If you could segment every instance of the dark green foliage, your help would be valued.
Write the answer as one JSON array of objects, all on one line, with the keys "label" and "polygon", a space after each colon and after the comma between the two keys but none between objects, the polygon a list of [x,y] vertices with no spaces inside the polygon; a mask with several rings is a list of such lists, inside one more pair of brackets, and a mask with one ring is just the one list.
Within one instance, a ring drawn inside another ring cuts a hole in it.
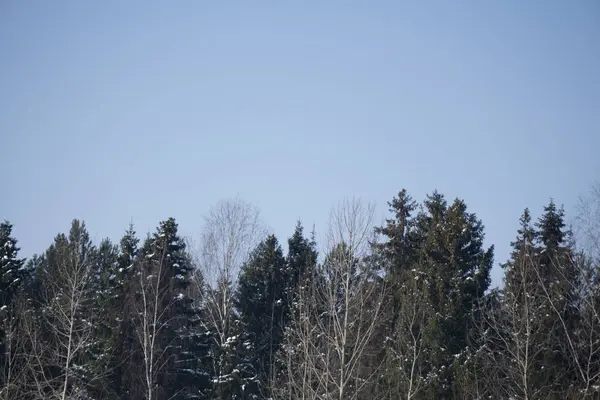
[{"label": "dark green foliage", "polygon": [[[564,394],[563,390],[571,384],[576,377],[575,366],[568,347],[568,336],[576,329],[578,316],[574,307],[577,300],[577,293],[579,285],[578,268],[574,261],[574,251],[569,240],[571,233],[566,228],[564,220],[564,210],[556,207],[555,203],[551,200],[536,224],[539,250],[537,258],[539,284],[544,288],[544,294],[548,303],[544,309],[550,317],[544,318],[544,324],[547,331],[547,348],[541,353],[541,361],[545,368],[546,381],[550,384],[549,393],[559,397]],[[561,319],[562,323],[556,324],[557,317]]]},{"label": "dark green foliage", "polygon": [[298,220],[294,233],[288,240],[288,252],[286,258],[287,268],[289,276],[289,280],[286,285],[286,294],[289,300],[285,303],[290,303],[297,285],[313,273],[317,262],[318,254],[316,250],[316,244],[313,236],[310,240],[303,235],[303,226]]},{"label": "dark green foliage", "polygon": [[135,368],[131,368],[131,364],[135,358],[133,354],[136,348],[136,342],[131,303],[135,283],[133,279],[138,263],[137,257],[139,240],[131,223],[120,241],[117,262],[117,268],[108,277],[114,275],[113,279],[109,279],[111,286],[109,297],[112,311],[115,315],[115,324],[113,333],[115,338],[114,350],[112,357],[109,382],[111,383],[116,398],[129,398],[133,384]]},{"label": "dark green foliage", "polygon": [[[490,290],[490,272],[493,261],[493,247],[484,245],[484,226],[460,198],[450,202],[436,191],[419,204],[403,189],[389,204],[391,217],[374,230],[383,239],[372,243],[372,254],[355,258],[347,243],[338,243],[319,265],[314,237],[306,238],[300,221],[288,241],[287,256],[274,234],[265,238],[249,255],[238,274],[202,275],[214,266],[196,265],[173,218],[160,222],[158,228],[140,245],[131,225],[117,245],[106,239],[94,246],[83,221],[73,220],[68,234],[58,234],[49,249],[26,262],[22,259],[9,222],[0,225],[0,399],[38,400],[42,398],[152,400],[307,398],[398,399],[593,399],[600,393],[600,260],[578,250],[562,209],[551,200],[536,221],[525,208],[508,262],[504,263],[504,286]],[[359,358],[352,357],[371,321],[377,322]],[[349,377],[339,392],[336,374]],[[354,317],[341,331],[342,316]],[[300,329],[307,341],[293,341]],[[352,363],[352,375],[340,372]],[[339,333],[348,333],[342,346]]]},{"label": "dark green foliage", "polygon": [[267,396],[269,385],[273,382],[276,364],[276,355],[282,343],[285,327],[289,319],[290,310],[297,287],[301,281],[306,281],[308,274],[312,274],[316,264],[317,255],[314,242],[304,237],[302,224],[298,221],[294,234],[288,239],[288,256],[284,258],[282,248],[274,235],[270,235],[254,249],[248,262],[243,266],[239,280],[235,303],[241,322],[252,350],[245,356],[251,363],[258,376],[258,387],[260,396]]},{"label": "dark green foliage", "polygon": [[[178,235],[178,224],[171,218],[160,223],[155,233],[145,241],[139,255],[140,259],[134,279],[137,283],[132,286],[134,292],[132,312],[136,322],[133,328],[138,339],[138,351],[143,352],[143,374],[150,374],[153,379],[149,388],[147,382],[142,383],[146,391],[151,391],[158,399],[169,398],[176,394],[180,399],[197,391],[194,387],[181,387],[180,379],[184,379],[188,375],[187,371],[194,367],[196,355],[188,353],[184,347],[192,338],[195,319],[195,314],[192,305],[193,301],[188,294],[193,270],[190,257],[186,250],[185,240]],[[136,355],[134,361],[140,356]]]},{"label": "dark green foliage", "polygon": [[[88,311],[93,327],[92,340],[86,350],[88,361],[93,367],[94,374],[100,376],[111,376],[114,368],[113,361],[117,350],[117,346],[119,322],[122,318],[121,306],[123,297],[121,288],[116,280],[116,274],[118,270],[118,247],[112,244],[109,239],[104,239],[95,252],[92,269],[93,275],[91,286],[93,294],[93,298]],[[104,398],[111,398],[116,390],[112,385],[108,386],[104,385],[105,380],[101,379],[96,381],[91,391]]]},{"label": "dark green foliage", "polygon": [[1,371],[0,380],[0,384],[3,385],[9,380],[15,340],[17,342],[18,309],[18,305],[14,304],[17,297],[27,277],[27,270],[24,268],[25,260],[18,257],[19,248],[17,245],[17,241],[12,235],[12,225],[7,220],[0,224],[0,365]]},{"label": "dark green foliage", "polygon": [[[404,308],[402,302],[407,300],[406,284],[409,279],[423,279],[426,285],[419,286],[419,301],[428,307],[427,325],[415,326],[423,351],[427,351],[427,363],[422,372],[430,377],[435,377],[435,387],[431,385],[426,393],[434,397],[447,398],[451,395],[456,363],[463,356],[467,346],[467,338],[473,328],[469,322],[474,308],[489,286],[491,269],[493,261],[493,248],[486,249],[483,244],[484,235],[482,222],[473,214],[468,213],[465,203],[457,199],[450,206],[441,194],[435,192],[426,199],[420,212],[413,218],[416,205],[404,189],[389,205],[395,218],[387,220],[386,226],[375,229],[388,240],[375,246],[378,256],[385,264],[392,295],[393,313],[387,319],[390,324],[387,328],[390,339],[401,335],[398,321],[402,316],[397,314]],[[416,291],[410,297],[416,296]]]},{"label": "dark green foliage", "polygon": [[407,192],[403,188],[396,197],[388,204],[390,213],[393,213],[393,218],[386,219],[386,225],[382,227],[376,227],[375,232],[380,235],[384,235],[385,241],[382,243],[375,243],[375,256],[378,256],[377,262],[383,265],[387,276],[391,278],[398,276],[410,266],[416,258],[417,242],[414,229],[415,225],[413,215],[417,208],[417,204]]},{"label": "dark green foliage", "polygon": [[288,269],[284,258],[282,249],[274,235],[271,235],[258,245],[242,269],[239,281],[235,304],[240,316],[240,320],[252,346],[252,353],[248,356],[259,376],[265,391],[270,377],[271,367],[274,363],[275,355],[281,343],[287,310],[283,304],[287,304],[289,292],[288,284],[292,279],[292,275]]},{"label": "dark green foliage", "polygon": [[211,381],[213,366],[213,360],[211,350],[215,339],[214,332],[207,328],[206,322],[208,318],[206,305],[203,300],[202,291],[207,290],[200,270],[194,270],[193,275],[194,283],[187,292],[193,300],[192,306],[186,313],[190,321],[181,338],[181,354],[183,362],[178,372],[178,379],[180,386],[188,388],[181,398],[190,399],[211,399],[213,395],[213,386]]},{"label": "dark green foliage", "polygon": [[18,257],[19,248],[17,246],[17,241],[12,235],[12,225],[7,220],[0,224],[0,309],[11,304],[14,297],[19,290],[24,278],[24,268],[25,260]]}]

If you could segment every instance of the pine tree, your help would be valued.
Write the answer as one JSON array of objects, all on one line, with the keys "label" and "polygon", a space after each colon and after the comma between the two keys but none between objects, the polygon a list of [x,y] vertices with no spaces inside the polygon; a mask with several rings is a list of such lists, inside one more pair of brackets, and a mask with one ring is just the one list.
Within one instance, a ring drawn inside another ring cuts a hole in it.
[{"label": "pine tree", "polygon": [[274,235],[270,235],[253,251],[248,262],[243,266],[239,280],[235,304],[240,316],[240,321],[249,338],[254,354],[251,358],[254,370],[258,372],[262,391],[266,391],[271,377],[271,369],[274,364],[275,355],[281,344],[287,310],[285,306],[288,300],[288,284],[294,278],[288,275],[282,249]]},{"label": "pine tree", "polygon": [[112,244],[109,239],[105,239],[95,251],[93,263],[94,272],[91,285],[93,293],[93,299],[87,312],[93,327],[92,342],[87,349],[88,362],[91,368],[91,372],[96,378],[92,390],[96,397],[100,397],[108,399],[115,396],[114,382],[108,379],[112,374],[113,366],[112,362],[115,355],[119,321],[121,317],[119,290],[115,280],[118,267],[117,261],[118,255],[118,247]]},{"label": "pine tree", "polygon": [[214,363],[212,348],[215,338],[214,332],[211,331],[210,326],[206,324],[208,308],[204,300],[203,291],[207,290],[202,273],[198,268],[193,273],[193,278],[194,284],[189,287],[190,298],[193,300],[190,318],[191,323],[188,327],[188,333],[187,337],[183,337],[182,343],[183,355],[186,359],[185,368],[181,368],[179,373],[181,386],[188,388],[184,398],[189,399],[212,399],[214,394],[211,380]]},{"label": "pine tree", "polygon": [[530,211],[526,208],[521,217],[517,238],[511,245],[513,249],[510,260],[503,265],[505,272],[505,285],[502,306],[505,317],[495,321],[496,339],[501,339],[506,357],[500,365],[507,379],[506,384],[507,393],[513,396],[531,398],[566,398],[569,388],[577,378],[573,355],[576,351],[571,347],[569,334],[576,331],[578,318],[576,310],[578,281],[577,267],[573,257],[574,253],[568,240],[570,233],[565,229],[564,211],[550,201],[537,223],[533,226]]},{"label": "pine tree", "polygon": [[[377,396],[392,396],[409,397],[418,392],[418,376],[405,371],[414,370],[413,365],[419,365],[420,359],[409,355],[411,349],[421,350],[419,333],[415,337],[419,340],[410,342],[406,340],[411,332],[419,332],[421,327],[412,323],[413,319],[417,322],[427,314],[426,302],[418,284],[420,275],[412,273],[416,265],[416,253],[418,242],[414,232],[416,228],[414,214],[418,205],[408,193],[406,189],[402,189],[388,204],[392,218],[387,218],[384,226],[375,228],[375,233],[382,236],[385,241],[373,243],[373,262],[383,270],[383,282],[387,287],[385,313],[383,317],[383,323],[378,332],[384,344],[379,352],[380,358],[384,360],[384,369],[378,390]],[[406,308],[408,303],[416,306],[410,313]],[[410,361],[410,367],[405,366],[406,361]],[[406,322],[404,317],[412,318]]]},{"label": "pine tree", "polygon": [[390,281],[394,279],[401,281],[402,272],[407,270],[414,262],[415,258],[414,228],[415,224],[413,214],[417,208],[417,204],[408,193],[406,189],[402,189],[392,201],[388,202],[389,210],[393,215],[393,218],[386,219],[386,225],[382,227],[375,227],[375,233],[385,237],[385,242],[381,243],[374,243],[375,256],[378,257],[377,262],[381,263]]},{"label": "pine tree", "polygon": [[552,384],[551,393],[556,396],[563,396],[565,389],[571,385],[576,378],[575,366],[568,347],[568,336],[578,325],[578,316],[575,310],[577,299],[577,292],[580,286],[571,238],[571,232],[567,230],[564,220],[564,209],[557,207],[553,200],[550,201],[536,225],[539,251],[537,259],[538,283],[547,304],[544,310],[548,316],[544,322],[547,329],[547,345],[542,357],[545,367],[545,379]]},{"label": "pine tree", "polygon": [[303,233],[304,229],[302,223],[298,221],[293,234],[288,240],[288,252],[286,257],[287,273],[290,280],[286,283],[287,287],[286,291],[287,299],[285,307],[292,303],[295,292],[299,284],[305,279],[314,273],[314,269],[317,263],[318,255],[313,231],[311,239],[306,238]]},{"label": "pine tree", "polygon": [[136,363],[137,359],[133,352],[137,349],[136,342],[135,328],[132,322],[135,317],[131,306],[135,293],[136,282],[134,278],[139,266],[138,253],[139,240],[131,223],[120,241],[118,259],[117,258],[118,268],[112,281],[116,293],[122,292],[114,301],[120,303],[121,314],[117,334],[116,350],[111,364],[113,369],[112,380],[116,395],[120,398],[130,398],[132,385],[133,387],[136,368],[132,367],[132,363]]},{"label": "pine tree", "polygon": [[432,349],[440,349],[431,353],[434,374],[438,376],[441,390],[436,394],[442,398],[449,398],[452,387],[453,375],[466,355],[467,338],[472,328],[471,319],[473,310],[488,288],[490,281],[490,273],[493,261],[493,247],[485,248],[483,242],[484,238],[483,225],[475,215],[467,212],[466,204],[457,198],[449,207],[441,194],[434,192],[424,203],[426,210],[417,217],[417,226],[424,240],[419,253],[419,262],[429,282],[427,289],[427,297],[436,315],[430,330],[426,335]]},{"label": "pine tree", "polygon": [[173,217],[159,223],[156,233],[147,239],[140,253],[141,260],[136,272],[137,284],[134,288],[135,297],[132,311],[136,319],[135,330],[139,348],[143,355],[141,372],[145,396],[148,400],[168,398],[174,395],[181,396],[196,392],[194,388],[181,385],[181,377],[186,375],[188,364],[193,362],[193,358],[184,351],[183,346],[189,339],[193,321],[192,299],[187,295],[191,277],[192,267],[190,258],[186,251],[186,244],[178,233],[178,226]]},{"label": "pine tree", "polygon": [[511,242],[512,251],[510,260],[502,265],[505,270],[505,291],[517,299],[521,299],[525,295],[526,283],[522,281],[525,279],[532,282],[536,280],[534,269],[528,269],[526,272],[529,276],[523,276],[523,271],[518,269],[519,263],[523,262],[524,257],[530,258],[535,255],[536,251],[534,248],[537,238],[537,233],[532,225],[530,212],[527,207],[523,212],[520,218],[520,227],[515,241]]},{"label": "pine tree", "polygon": [[[420,352],[427,360],[420,371],[423,384],[430,389],[422,388],[421,395],[447,399],[452,396],[453,378],[466,354],[468,336],[472,330],[471,317],[474,309],[489,286],[490,280],[489,276],[493,261],[493,247],[486,249],[483,244],[484,235],[482,223],[475,215],[467,212],[466,204],[458,198],[449,206],[442,194],[435,192],[425,200],[422,211],[415,217],[411,217],[417,206],[404,190],[390,203],[391,211],[396,217],[387,221],[387,225],[375,230],[388,239],[383,243],[376,245],[377,255],[384,264],[392,292],[393,314],[388,318],[391,360],[397,359],[402,348],[419,346]],[[418,301],[422,308],[417,312],[421,322],[411,328],[413,334],[419,337],[418,343],[402,343],[406,327],[402,320],[406,312],[405,301]],[[409,385],[405,388],[387,389],[405,394]],[[416,286],[409,280],[419,280],[425,284]],[[388,379],[396,385],[400,381],[392,376]]]},{"label": "pine tree", "polygon": [[4,388],[6,385],[11,384],[11,370],[14,366],[13,346],[17,335],[16,329],[18,322],[18,316],[15,312],[16,308],[14,303],[18,294],[22,287],[23,282],[26,277],[25,260],[18,257],[19,248],[17,246],[17,241],[12,235],[12,225],[7,220],[0,224],[0,368],[2,368],[2,374],[0,377],[0,387]]},{"label": "pine tree", "polygon": [[6,308],[11,304],[23,281],[25,259],[18,259],[18,253],[20,249],[17,246],[17,240],[12,235],[12,230],[13,226],[7,220],[0,224],[0,311]]}]

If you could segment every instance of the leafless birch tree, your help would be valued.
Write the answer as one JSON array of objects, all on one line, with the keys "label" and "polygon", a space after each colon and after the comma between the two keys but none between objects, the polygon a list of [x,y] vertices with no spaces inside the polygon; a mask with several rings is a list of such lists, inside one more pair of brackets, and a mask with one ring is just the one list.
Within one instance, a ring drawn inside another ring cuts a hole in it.
[{"label": "leafless birch tree", "polygon": [[173,298],[169,282],[169,277],[166,273],[166,259],[168,255],[166,249],[157,254],[153,252],[145,255],[145,259],[141,261],[137,275],[136,299],[132,303],[136,337],[141,350],[142,368],[142,383],[145,400],[153,400],[157,398],[159,388],[157,384],[158,377],[168,361],[165,356],[168,350],[168,343],[164,343],[162,333],[171,324],[170,311],[178,298]]},{"label": "leafless birch tree", "polygon": [[[203,311],[203,322],[207,331],[214,332],[215,347],[219,349],[225,349],[229,342],[232,328],[233,298],[235,285],[240,268],[248,258],[251,251],[266,236],[266,230],[262,223],[259,210],[238,197],[220,201],[212,208],[204,220],[204,228],[202,232],[197,263],[202,274],[196,274],[196,294],[201,297],[197,300]],[[227,379],[227,371],[224,371],[225,355],[221,354],[215,362],[214,371],[216,385]]]},{"label": "leafless birch tree", "polygon": [[24,295],[18,295],[14,302],[0,311],[0,317],[2,321],[2,329],[4,333],[4,364],[2,367],[3,381],[3,385],[0,389],[0,400],[8,400],[16,398],[26,392],[26,387],[25,383],[28,377],[26,337],[23,333],[22,325],[24,320],[30,311],[27,308],[26,299]]},{"label": "leafless birch tree", "polygon": [[404,279],[399,285],[395,294],[398,304],[398,310],[393,325],[393,332],[385,338],[387,351],[386,372],[391,375],[391,382],[388,382],[388,387],[393,392],[387,394],[392,397],[409,400],[416,398],[428,383],[427,371],[428,355],[425,338],[427,327],[433,313],[432,308],[426,296],[427,283],[425,274],[414,269],[410,271],[406,271]]},{"label": "leafless birch tree", "polygon": [[379,321],[383,294],[382,286],[376,282],[364,260],[369,255],[372,230],[373,206],[363,204],[359,199],[345,200],[332,210],[326,252],[327,256],[316,277],[309,282],[312,287],[300,289],[292,324],[287,331],[287,342],[284,347],[284,360],[287,364],[284,381],[280,383],[279,397],[291,399],[354,399],[371,398],[372,393],[365,393],[377,371],[364,366]]},{"label": "leafless birch tree", "polygon": [[547,347],[547,338],[548,328],[544,323],[549,319],[542,318],[546,313],[547,302],[540,294],[535,270],[538,266],[534,259],[534,255],[527,245],[517,264],[511,266],[511,272],[516,277],[513,281],[514,285],[505,292],[500,312],[489,310],[483,313],[485,330],[484,337],[488,340],[485,344],[486,356],[490,359],[489,364],[498,366],[506,379],[500,387],[503,392],[496,394],[502,398],[507,398],[530,400],[543,398],[544,389],[551,382],[544,382],[544,371],[540,370],[539,356]]},{"label": "leafless birch tree", "polygon": [[36,394],[36,398],[49,400],[54,399],[67,400],[86,392],[86,387],[90,379],[100,378],[87,375],[84,355],[87,348],[91,345],[93,328],[92,323],[85,314],[85,310],[91,300],[90,285],[93,274],[92,248],[84,224],[74,220],[68,241],[64,235],[59,235],[49,251],[48,268],[43,277],[42,306],[38,316],[29,318],[25,321],[24,331],[29,345],[28,363]]}]

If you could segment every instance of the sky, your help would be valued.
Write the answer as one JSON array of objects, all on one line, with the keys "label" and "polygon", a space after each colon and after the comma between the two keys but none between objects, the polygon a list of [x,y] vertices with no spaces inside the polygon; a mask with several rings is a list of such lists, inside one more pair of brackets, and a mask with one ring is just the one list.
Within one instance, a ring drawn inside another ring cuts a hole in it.
[{"label": "sky", "polygon": [[[418,201],[436,189],[451,199],[461,197],[486,225],[486,243],[496,246],[496,263],[506,261],[522,210],[529,206],[536,217],[551,197],[569,212],[600,176],[600,3],[594,0],[567,1],[341,1],[271,2],[177,1],[5,1],[0,2],[0,188],[0,218],[11,220],[24,257],[44,251],[58,232],[68,232],[72,218],[84,219],[95,241],[108,237],[118,240],[132,220],[141,236],[154,229],[160,220],[175,216],[183,234],[197,237],[202,229],[202,218],[218,200],[238,196],[260,207],[263,218],[282,243],[287,240],[299,218],[310,231],[314,223],[319,238],[326,231],[330,208],[343,198],[355,196],[376,203],[376,224],[387,216],[387,203],[404,187]],[[492,274],[493,285],[501,284],[502,270],[496,266]]]}]

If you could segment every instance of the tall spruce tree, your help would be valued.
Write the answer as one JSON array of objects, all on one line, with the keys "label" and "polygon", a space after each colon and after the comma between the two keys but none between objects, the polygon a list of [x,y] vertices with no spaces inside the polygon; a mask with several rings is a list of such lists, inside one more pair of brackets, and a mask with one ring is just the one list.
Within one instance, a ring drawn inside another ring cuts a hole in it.
[{"label": "tall spruce tree", "polygon": [[[384,360],[380,382],[376,395],[381,397],[388,396],[410,397],[417,391],[416,379],[411,379],[411,374],[403,372],[413,370],[412,365],[417,365],[419,360],[414,357],[406,357],[410,349],[414,349],[417,353],[421,354],[419,343],[408,343],[404,339],[408,337],[406,329],[417,332],[422,328],[412,323],[404,324],[403,316],[410,314],[404,311],[408,302],[420,307],[411,317],[417,320],[426,309],[421,292],[414,287],[416,277],[411,274],[416,264],[418,243],[415,233],[415,222],[414,215],[418,205],[408,193],[406,189],[402,189],[388,204],[392,217],[387,219],[384,226],[375,227],[375,233],[383,237],[383,241],[373,243],[373,263],[379,266],[383,273],[383,282],[388,288],[386,295],[387,312],[383,316],[383,323],[378,332],[384,344],[380,351],[380,358]],[[406,362],[410,362],[410,369],[405,366]]]},{"label": "tall spruce tree", "polygon": [[567,229],[564,219],[564,208],[558,208],[552,199],[544,208],[544,211],[536,225],[539,251],[537,261],[538,283],[542,290],[547,304],[545,308],[547,317],[544,323],[547,328],[547,347],[543,353],[543,362],[545,366],[546,380],[551,383],[551,395],[559,398],[565,395],[565,389],[572,385],[576,377],[575,366],[568,347],[568,335],[576,329],[578,316],[575,311],[579,286],[578,270],[574,258],[575,253],[570,230]]},{"label": "tall spruce tree", "polygon": [[109,379],[112,375],[113,366],[112,362],[115,355],[119,322],[122,317],[120,308],[118,283],[116,281],[116,275],[118,268],[118,246],[114,245],[109,239],[104,239],[95,251],[93,263],[93,277],[91,282],[93,297],[88,311],[90,320],[93,324],[92,341],[86,351],[92,374],[101,379],[96,379],[90,390],[94,396],[108,399],[116,397],[116,391],[113,381]]},{"label": "tall spruce tree", "polygon": [[555,399],[566,398],[570,387],[577,378],[573,356],[575,348],[570,348],[569,335],[576,330],[578,317],[576,312],[578,276],[572,245],[569,241],[570,234],[564,223],[564,210],[557,208],[552,199],[535,225],[527,208],[521,216],[517,239],[511,243],[513,250],[509,261],[504,264],[505,282],[503,301],[504,318],[496,324],[497,337],[504,343],[503,353],[507,356],[501,365],[507,378],[506,393],[512,396],[530,398],[548,398]]},{"label": "tall spruce tree", "polygon": [[473,310],[488,288],[490,281],[490,273],[493,262],[493,247],[485,248],[483,242],[484,238],[483,223],[473,214],[467,212],[466,204],[457,198],[449,207],[441,194],[435,192],[424,201],[425,209],[417,218],[417,228],[423,240],[419,253],[419,264],[428,280],[427,291],[427,298],[436,314],[433,323],[426,337],[432,349],[440,349],[431,353],[432,371],[437,377],[439,385],[435,395],[441,398],[450,398],[452,393],[453,375],[464,358],[467,347],[467,338],[472,328],[471,319]]},{"label": "tall spruce tree", "polygon": [[207,314],[209,310],[202,292],[207,289],[201,269],[194,269],[192,278],[194,282],[190,287],[189,294],[193,301],[190,319],[191,324],[188,327],[188,334],[184,337],[182,348],[187,359],[185,368],[181,369],[180,374],[180,382],[183,387],[187,387],[186,395],[185,399],[214,399],[213,385],[211,381],[212,373],[214,365],[214,359],[212,351],[215,338],[214,332],[211,331],[210,325],[206,324],[208,318]]},{"label": "tall spruce tree", "polygon": [[12,230],[13,226],[7,220],[0,224],[0,368],[2,368],[2,374],[0,377],[0,387],[4,387],[9,379],[13,361],[11,355],[12,345],[15,339],[18,316],[15,312],[14,303],[15,299],[19,292],[26,277],[25,260],[18,257],[19,248],[17,245],[17,241],[12,235]]},{"label": "tall spruce tree", "polygon": [[376,234],[384,236],[385,241],[381,243],[374,243],[375,256],[378,257],[377,262],[381,263],[390,282],[394,279],[401,280],[402,272],[406,271],[414,263],[416,247],[414,232],[415,223],[413,215],[417,209],[418,205],[408,193],[406,189],[402,189],[389,203],[388,201],[389,211],[394,217],[386,219],[386,223],[384,226],[375,228]]},{"label": "tall spruce tree", "polygon": [[298,220],[293,234],[288,240],[288,252],[286,258],[286,262],[289,280],[286,284],[287,306],[291,303],[298,285],[301,281],[314,273],[314,269],[317,263],[318,253],[316,249],[316,245],[313,231],[311,239],[304,236],[304,229],[302,223]]},{"label": "tall spruce tree", "polygon": [[250,340],[254,354],[251,358],[254,369],[258,372],[262,391],[266,392],[271,376],[271,369],[275,361],[275,355],[282,341],[288,292],[288,284],[293,278],[289,276],[282,249],[275,235],[269,235],[252,253],[248,262],[243,266],[239,280],[235,304],[240,316],[240,321]]},{"label": "tall spruce tree", "polygon": [[[522,281],[526,279],[531,282],[535,282],[536,278],[535,271],[531,268],[522,271],[518,269],[519,263],[525,262],[524,257],[530,258],[536,254],[534,248],[537,238],[537,233],[532,225],[530,210],[527,207],[523,212],[519,220],[520,226],[517,233],[517,237],[515,241],[511,242],[512,251],[510,260],[501,265],[505,271],[505,292],[515,297],[516,300],[521,300],[525,294],[527,283]],[[527,272],[527,276],[522,275]]]},{"label": "tall spruce tree", "polygon": [[13,226],[10,222],[5,221],[0,224],[0,310],[8,307],[11,303],[23,282],[25,259],[18,258],[19,247],[17,247],[17,241],[12,235]]},{"label": "tall spruce tree", "polygon": [[143,353],[142,381],[146,398],[153,399],[182,398],[197,391],[192,387],[182,386],[181,380],[186,374],[189,366],[194,360],[182,347],[188,342],[193,324],[193,315],[192,300],[187,294],[190,283],[192,268],[190,256],[186,251],[186,244],[178,233],[178,225],[173,217],[167,220],[160,222],[156,232],[146,240],[140,254],[141,259],[137,273],[137,282],[133,309],[137,320],[135,328],[139,349]]},{"label": "tall spruce tree", "polygon": [[111,364],[113,369],[112,380],[115,392],[119,398],[128,399],[131,394],[131,389],[134,385],[136,368],[131,367],[131,363],[137,362],[134,352],[137,348],[134,321],[132,304],[135,297],[136,280],[134,279],[139,263],[138,257],[139,243],[134,227],[131,223],[119,243],[118,267],[113,280],[115,294],[120,293],[114,301],[120,303],[120,317],[117,337],[116,350]]},{"label": "tall spruce tree", "polygon": [[[422,320],[426,325],[415,325],[413,333],[420,338],[418,345],[428,359],[421,372],[427,389],[422,389],[420,396],[451,399],[453,391],[453,379],[467,348],[467,338],[472,328],[470,321],[475,306],[488,288],[490,280],[489,276],[493,261],[493,247],[485,248],[483,243],[484,237],[483,225],[476,215],[468,212],[465,202],[458,199],[448,205],[443,195],[437,192],[427,196],[422,211],[412,218],[416,205],[404,190],[389,204],[396,218],[387,221],[387,225],[376,230],[387,238],[386,242],[377,245],[378,253],[386,266],[388,278],[392,280],[394,312],[390,319],[390,339],[399,338],[398,324],[403,308],[402,302],[413,299],[418,293],[418,300],[425,308],[418,313],[427,312],[428,317]],[[407,279],[422,280],[424,284],[407,291]]]}]

